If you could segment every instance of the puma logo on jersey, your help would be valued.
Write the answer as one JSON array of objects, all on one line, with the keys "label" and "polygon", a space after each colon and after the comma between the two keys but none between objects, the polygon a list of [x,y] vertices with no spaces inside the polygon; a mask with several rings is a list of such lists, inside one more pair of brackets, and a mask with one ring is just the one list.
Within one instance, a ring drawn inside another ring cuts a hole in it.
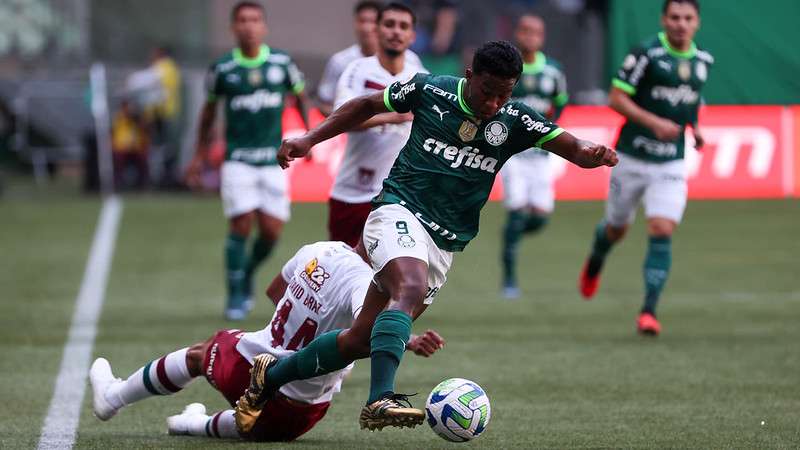
[{"label": "puma logo on jersey", "polygon": [[442,111],[438,106],[439,105],[433,105],[432,109],[437,113],[438,113],[440,117],[440,121],[443,121],[443,117],[445,113],[446,114],[450,112],[449,110]]},{"label": "puma logo on jersey", "polygon": [[671,71],[672,70],[672,66],[669,62],[661,60],[658,60],[658,65],[663,69],[667,71]]},{"label": "puma logo on jersey", "polygon": [[450,168],[457,168],[462,166],[479,169],[489,173],[495,173],[498,160],[481,154],[479,149],[469,146],[459,148],[437,140],[433,138],[427,138],[423,144],[423,149],[434,154],[442,157],[448,161],[452,161]]}]

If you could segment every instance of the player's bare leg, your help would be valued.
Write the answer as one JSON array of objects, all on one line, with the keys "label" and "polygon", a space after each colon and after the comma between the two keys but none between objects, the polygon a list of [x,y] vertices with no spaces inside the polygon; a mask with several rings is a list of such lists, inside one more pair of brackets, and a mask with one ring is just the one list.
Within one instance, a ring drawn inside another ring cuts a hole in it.
[{"label": "player's bare leg", "polygon": [[428,266],[424,261],[410,257],[402,257],[391,260],[376,276],[376,280],[390,298],[387,309],[378,315],[372,328],[370,340],[371,376],[369,399],[360,414],[359,422],[362,429],[379,430],[387,426],[404,427],[413,427],[422,423],[425,417],[424,411],[411,407],[405,395],[395,393],[394,388],[395,375],[410,335],[412,321],[424,308],[423,300],[427,292]]},{"label": "player's bare leg", "polygon": [[661,330],[661,326],[656,317],[656,307],[662,291],[668,277],[671,265],[671,237],[677,226],[676,222],[666,218],[654,217],[647,220],[648,237],[648,248],[643,267],[645,290],[644,302],[637,320],[637,331],[642,335],[657,336]]},{"label": "player's bare leg", "polygon": [[606,257],[612,246],[623,239],[626,234],[628,229],[628,225],[613,226],[602,220],[596,227],[592,249],[591,253],[583,265],[579,279],[579,290],[585,300],[591,300],[599,287],[600,275]]}]

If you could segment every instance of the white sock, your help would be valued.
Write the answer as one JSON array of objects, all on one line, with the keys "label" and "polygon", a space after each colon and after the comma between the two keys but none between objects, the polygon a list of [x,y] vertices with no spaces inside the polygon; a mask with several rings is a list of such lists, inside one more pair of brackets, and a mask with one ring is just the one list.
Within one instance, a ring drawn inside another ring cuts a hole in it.
[{"label": "white sock", "polygon": [[107,401],[117,408],[124,406],[155,395],[170,395],[179,391],[191,382],[193,378],[190,374],[186,363],[187,347],[150,362],[130,376],[123,382],[111,384],[105,394]]},{"label": "white sock", "polygon": [[238,439],[240,436],[236,428],[234,414],[234,410],[224,410],[208,417],[208,419],[203,425],[202,429],[189,429],[190,435],[201,436],[206,436],[227,439]]}]

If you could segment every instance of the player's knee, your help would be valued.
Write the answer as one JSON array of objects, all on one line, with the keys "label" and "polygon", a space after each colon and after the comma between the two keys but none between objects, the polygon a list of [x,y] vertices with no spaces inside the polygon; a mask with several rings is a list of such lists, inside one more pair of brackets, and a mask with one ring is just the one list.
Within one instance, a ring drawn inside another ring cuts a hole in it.
[{"label": "player's knee", "polygon": [[392,304],[391,309],[399,309],[411,315],[418,305],[422,303],[427,293],[428,286],[426,280],[419,277],[408,277],[399,281],[396,286],[391,292]]},{"label": "player's knee", "polygon": [[648,222],[648,234],[651,236],[664,237],[668,237],[672,235],[676,227],[676,223],[667,219],[653,219]]},{"label": "player's knee", "polygon": [[198,376],[203,372],[202,367],[208,344],[208,340],[207,342],[198,343],[191,346],[188,350],[186,356],[186,362],[189,373],[192,377]]},{"label": "player's knee", "polygon": [[606,226],[606,233],[608,238],[613,242],[619,241],[624,238],[626,234],[628,229],[628,225],[622,225],[618,226],[610,224]]}]

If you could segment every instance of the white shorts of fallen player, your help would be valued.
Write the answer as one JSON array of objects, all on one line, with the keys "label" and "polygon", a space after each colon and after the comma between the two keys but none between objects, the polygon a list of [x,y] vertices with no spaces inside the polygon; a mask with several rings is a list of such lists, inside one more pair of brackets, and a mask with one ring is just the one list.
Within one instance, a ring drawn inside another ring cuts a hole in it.
[{"label": "white shorts of fallen player", "polygon": [[233,161],[227,161],[222,164],[221,175],[221,194],[225,217],[230,218],[257,210],[285,222],[290,218],[290,201],[288,191],[288,179],[286,173],[278,166],[253,166],[245,163]]},{"label": "white shorts of fallen player", "polygon": [[394,259],[402,257],[411,257],[424,261],[428,266],[428,289],[424,300],[424,304],[431,304],[445,282],[447,273],[452,263],[454,253],[438,248],[426,230],[424,225],[406,208],[396,203],[379,207],[370,213],[364,228],[362,238],[373,269],[376,273],[381,271],[388,262]]},{"label": "white shorts of fallen player", "polygon": [[501,170],[504,192],[504,203],[507,209],[514,210],[531,207],[550,214],[554,208],[554,195],[551,158],[547,155],[526,154],[532,150],[528,150],[509,159]]},{"label": "white shorts of fallen player", "polygon": [[634,220],[639,203],[643,201],[646,219],[665,218],[680,224],[687,200],[687,172],[684,160],[678,160],[659,163],[645,161],[623,154],[619,154],[619,163],[612,169],[605,216],[607,222],[614,227],[631,224]]}]

